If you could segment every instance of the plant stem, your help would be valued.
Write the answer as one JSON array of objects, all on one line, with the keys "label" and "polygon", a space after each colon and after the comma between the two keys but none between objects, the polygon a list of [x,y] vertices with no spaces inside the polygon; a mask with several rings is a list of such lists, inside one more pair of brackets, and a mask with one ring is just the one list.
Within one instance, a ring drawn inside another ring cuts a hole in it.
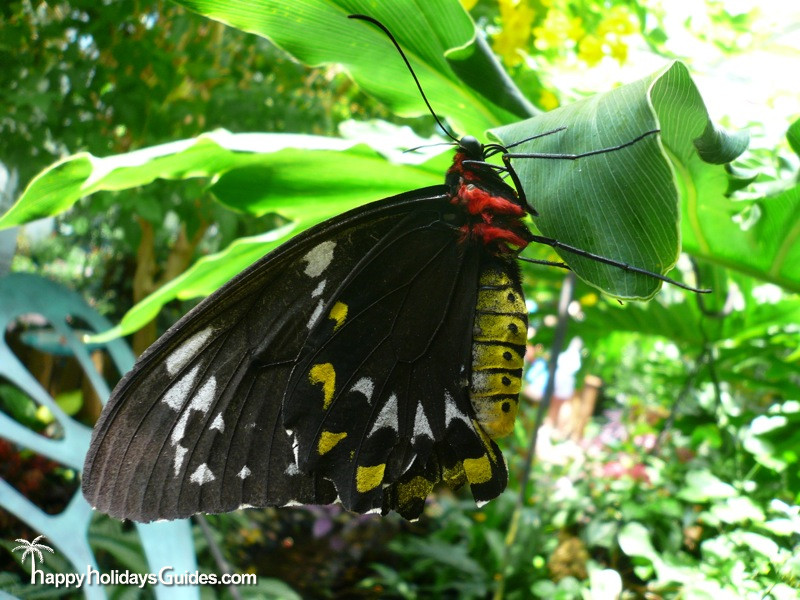
[{"label": "plant stem", "polygon": [[[208,544],[209,549],[220,571],[225,574],[232,575],[232,571],[230,565],[224,557],[221,550],[214,537],[213,532],[204,515],[199,514],[194,516],[194,520],[199,526]],[[237,586],[229,583],[228,587],[231,597],[235,600],[242,600],[242,596]]]}]

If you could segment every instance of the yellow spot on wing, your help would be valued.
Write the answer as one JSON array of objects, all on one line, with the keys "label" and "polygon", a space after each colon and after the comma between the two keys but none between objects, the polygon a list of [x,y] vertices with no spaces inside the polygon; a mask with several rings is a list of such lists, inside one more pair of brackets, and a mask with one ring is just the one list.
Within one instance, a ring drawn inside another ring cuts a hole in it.
[{"label": "yellow spot on wing", "polygon": [[398,505],[401,507],[408,505],[415,499],[421,499],[424,501],[433,488],[434,482],[428,480],[421,476],[417,476],[405,483],[401,483],[397,485],[397,493]]},{"label": "yellow spot on wing", "polygon": [[331,450],[343,439],[347,437],[347,432],[336,433],[328,431],[323,431],[319,437],[318,446],[318,451],[319,455],[323,455]]},{"label": "yellow spot on wing", "polygon": [[309,372],[309,379],[312,384],[322,384],[324,397],[323,408],[327,410],[333,398],[335,390],[335,371],[332,363],[321,363],[313,366]]},{"label": "yellow spot on wing", "polygon": [[474,459],[468,458],[463,460],[463,465],[468,481],[472,484],[478,484],[490,481],[492,476],[491,464],[488,455],[484,455],[479,458]]},{"label": "yellow spot on wing", "polygon": [[356,481],[357,489],[359,493],[364,493],[373,489],[379,485],[382,482],[386,465],[385,463],[374,466],[359,466],[357,470]]},{"label": "yellow spot on wing", "polygon": [[458,462],[451,468],[442,468],[442,480],[452,489],[457,489],[466,483],[466,477],[462,463]]},{"label": "yellow spot on wing", "polygon": [[335,332],[344,322],[346,318],[348,311],[348,305],[344,303],[337,301],[330,311],[329,318],[333,319],[337,324],[333,327]]}]

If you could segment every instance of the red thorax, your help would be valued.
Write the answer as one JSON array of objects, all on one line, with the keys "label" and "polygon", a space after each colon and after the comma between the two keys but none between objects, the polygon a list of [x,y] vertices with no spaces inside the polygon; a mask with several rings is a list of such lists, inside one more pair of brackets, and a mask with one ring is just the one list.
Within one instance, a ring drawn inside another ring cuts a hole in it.
[{"label": "red thorax", "polygon": [[447,173],[446,182],[449,189],[452,204],[462,207],[469,217],[467,224],[461,227],[464,241],[471,240],[484,243],[494,254],[517,253],[526,247],[530,240],[530,232],[521,220],[526,214],[513,188],[505,183],[494,170],[487,166],[473,163],[464,164],[465,159],[482,161],[483,157],[472,157],[462,148],[458,148],[452,165]]}]

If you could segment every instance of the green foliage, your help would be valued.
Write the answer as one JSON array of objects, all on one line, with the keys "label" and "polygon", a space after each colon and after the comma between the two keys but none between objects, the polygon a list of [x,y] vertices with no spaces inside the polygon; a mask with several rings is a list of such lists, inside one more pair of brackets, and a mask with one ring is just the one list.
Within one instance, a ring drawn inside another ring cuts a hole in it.
[{"label": "green foliage", "polygon": [[[0,104],[8,108],[0,121],[0,162],[25,181],[64,156],[88,150],[98,157],[119,154],[221,128],[239,132],[267,130],[332,135],[338,123],[349,116],[350,102],[357,98],[365,116],[387,114],[385,110],[358,93],[344,74],[322,76],[291,60],[264,40],[214,23],[161,0],[148,0],[131,4],[105,4],[76,0],[32,4],[26,0],[3,3],[0,15]],[[37,271],[81,289],[94,298],[102,299],[101,308],[117,317],[130,307],[143,219],[154,227],[155,273],[165,269],[173,243],[184,229],[189,238],[200,232],[199,252],[215,252],[241,235],[254,235],[275,222],[245,219],[215,203],[202,185],[176,185],[160,181],[135,191],[135,204],[121,202],[114,191],[80,199],[68,219],[57,219],[57,240],[24,246],[25,253],[15,259],[15,270]]]},{"label": "green foliage", "polygon": [[[441,181],[448,158],[398,159],[398,149],[426,142],[380,122],[358,130],[346,141],[328,137],[351,114],[392,118],[423,115],[424,106],[390,43],[368,24],[346,20],[348,12],[366,12],[386,22],[406,49],[433,106],[458,132],[484,136],[489,128],[506,144],[566,124],[570,129],[532,142],[526,151],[573,153],[619,144],[656,127],[662,133],[628,149],[580,161],[517,160],[527,195],[543,215],[534,222],[541,232],[589,250],[666,272],[678,260],[679,242],[694,261],[680,260],[670,276],[714,288],[712,297],[696,298],[667,288],[645,305],[600,298],[590,284],[579,283],[568,331],[584,341],[583,371],[605,379],[604,395],[582,443],[555,442],[537,463],[521,507],[515,506],[534,407],[523,409],[515,436],[504,444],[511,471],[510,489],[478,511],[467,493],[437,498],[418,524],[343,515],[337,509],[249,512],[210,519],[233,565],[263,574],[254,596],[488,597],[502,579],[506,598],[629,598],[796,598],[800,582],[800,398],[800,301],[800,246],[798,239],[800,121],[786,124],[786,146],[756,149],[729,165],[744,149],[741,135],[728,136],[713,125],[685,66],[675,62],[644,79],[592,96],[554,86],[547,77],[576,60],[586,67],[609,59],[624,63],[637,35],[653,49],[665,49],[664,13],[643,2],[481,2],[470,13],[490,35],[484,40],[457,3],[184,0],[179,4],[255,35],[244,34],[169,4],[50,3],[34,10],[26,1],[6,5],[0,35],[21,59],[0,75],[10,112],[0,123],[0,159],[31,181],[15,207],[0,218],[5,227],[63,211],[57,237],[17,261],[17,269],[44,265],[69,277],[88,276],[88,291],[118,315],[128,308],[132,254],[141,240],[140,221],[155,225],[159,261],[180,230],[205,232],[193,267],[135,306],[109,335],[133,332],[174,301],[205,295],[292,234],[363,202]],[[550,344],[561,272],[525,266],[526,296],[539,307],[532,319],[536,344]],[[647,297],[659,287],[651,282],[564,256],[586,281],[622,297]],[[715,4],[704,36],[725,52],[738,51],[754,13],[730,14]],[[96,547],[121,564],[135,564],[138,556],[123,530],[99,530]],[[310,71],[264,41],[265,37],[306,65],[341,65],[375,100],[360,95],[337,67]],[[197,538],[203,569],[217,568],[203,540]],[[423,137],[433,132],[430,118],[413,121]],[[549,249],[529,248],[531,257],[554,259]],[[253,129],[315,135],[242,134]],[[32,423],[37,419],[21,404],[13,410]],[[505,547],[509,529],[518,532],[513,546]]]}]

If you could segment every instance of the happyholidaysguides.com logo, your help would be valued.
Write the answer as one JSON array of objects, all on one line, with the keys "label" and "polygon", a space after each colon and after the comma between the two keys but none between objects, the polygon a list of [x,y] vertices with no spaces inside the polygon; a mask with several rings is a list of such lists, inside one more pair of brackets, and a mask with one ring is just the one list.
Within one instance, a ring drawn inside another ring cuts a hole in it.
[{"label": "happyholidaysguides.com logo", "polygon": [[39,541],[45,537],[41,534],[31,542],[24,539],[16,539],[19,544],[11,552],[22,551],[21,561],[24,563],[29,556],[31,561],[31,584],[49,585],[58,588],[80,588],[86,585],[112,585],[135,586],[141,588],[148,584],[153,585],[159,584],[167,586],[194,585],[256,585],[257,575],[248,573],[242,574],[224,574],[220,576],[213,573],[188,572],[176,573],[173,567],[165,566],[156,573],[138,573],[125,570],[114,570],[104,573],[88,564],[84,573],[62,573],[46,572],[37,568],[37,557],[40,564],[44,562],[43,550],[52,554],[54,550]]}]

